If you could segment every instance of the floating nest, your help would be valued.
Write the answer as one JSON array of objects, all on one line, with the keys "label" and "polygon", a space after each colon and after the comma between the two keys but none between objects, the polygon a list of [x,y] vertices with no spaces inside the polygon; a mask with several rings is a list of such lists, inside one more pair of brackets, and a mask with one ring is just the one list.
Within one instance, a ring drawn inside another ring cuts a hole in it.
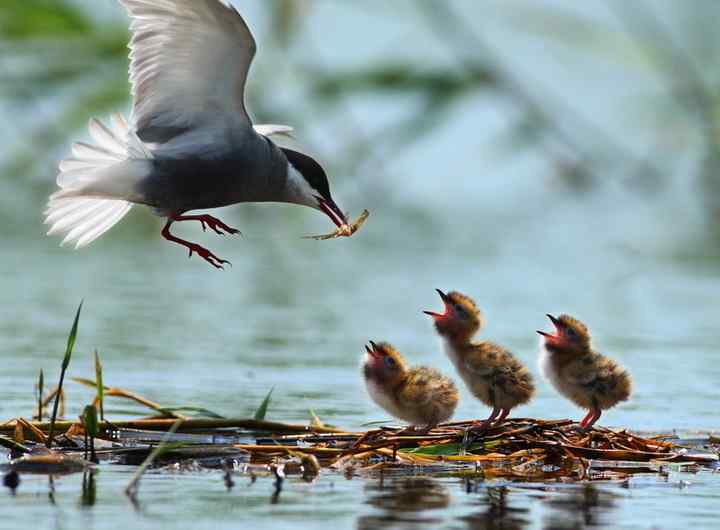
[{"label": "floating nest", "polygon": [[[185,468],[220,468],[233,473],[278,473],[278,465],[284,473],[316,477],[322,468],[330,468],[349,476],[382,473],[437,473],[523,480],[604,480],[620,478],[635,473],[664,473],[670,464],[717,467],[719,440],[710,437],[687,443],[668,435],[644,437],[627,431],[596,428],[584,432],[571,420],[514,419],[480,433],[474,432],[471,421],[447,423],[423,434],[401,429],[381,428],[363,432],[350,432],[317,424],[306,426],[245,419],[146,419],[120,422],[101,422],[94,446],[95,461],[139,465],[161,444],[165,445],[152,465]],[[81,471],[91,466],[84,428],[81,422],[56,422],[56,445],[52,451],[44,450],[49,423],[13,420],[0,425],[0,444],[10,450],[15,458],[5,468],[22,473],[60,474]]]}]

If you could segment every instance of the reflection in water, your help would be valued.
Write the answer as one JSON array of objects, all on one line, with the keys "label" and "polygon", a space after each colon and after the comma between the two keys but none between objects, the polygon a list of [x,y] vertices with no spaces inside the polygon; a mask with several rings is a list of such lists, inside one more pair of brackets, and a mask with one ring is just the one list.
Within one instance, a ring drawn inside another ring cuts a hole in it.
[{"label": "reflection in water", "polygon": [[365,489],[368,498],[366,503],[380,510],[379,514],[363,516],[358,519],[357,526],[358,530],[375,529],[390,524],[402,526],[420,524],[439,524],[441,520],[425,512],[449,507],[451,497],[446,487],[439,481],[423,477],[411,477],[377,482],[368,484]]},{"label": "reflection in water", "polygon": [[591,484],[586,484],[561,495],[561,496],[548,499],[547,506],[551,508],[544,522],[544,529],[555,529],[572,530],[601,525],[607,522],[608,515],[616,506],[615,495],[608,491],[597,488]]},{"label": "reflection in water", "polygon": [[55,505],[56,504],[55,495],[55,489],[54,476],[49,474],[48,479],[48,498],[51,505]]},{"label": "reflection in water", "polygon": [[80,504],[83,507],[91,507],[95,505],[96,499],[96,482],[95,478],[96,470],[88,470],[83,473],[82,490]]},{"label": "reflection in water", "polygon": [[486,507],[483,511],[461,518],[461,520],[467,522],[467,528],[475,530],[519,530],[526,527],[529,522],[526,516],[528,509],[522,508],[516,508],[508,506],[508,489],[505,485],[498,487],[489,487],[485,489],[485,495],[480,504]]}]

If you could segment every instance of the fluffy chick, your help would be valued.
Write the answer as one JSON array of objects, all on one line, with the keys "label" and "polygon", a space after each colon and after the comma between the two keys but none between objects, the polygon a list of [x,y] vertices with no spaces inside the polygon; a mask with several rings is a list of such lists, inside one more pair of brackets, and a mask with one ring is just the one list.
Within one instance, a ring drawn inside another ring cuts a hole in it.
[{"label": "fluffy chick", "polygon": [[493,409],[488,419],[481,423],[481,428],[489,427],[494,421],[498,425],[504,421],[511,409],[530,401],[535,391],[533,379],[527,367],[504,347],[487,341],[473,342],[472,338],[483,326],[482,314],[471,298],[458,292],[445,293],[437,290],[445,306],[444,313],[424,311],[434,318],[436,330],[444,339],[446,352],[456,368],[458,373],[474,396]]},{"label": "fluffy chick", "polygon": [[455,411],[459,398],[458,392],[453,382],[436,370],[428,367],[409,367],[400,353],[391,345],[383,342],[378,344],[370,341],[370,346],[366,346],[366,352],[363,365],[363,372],[367,390],[373,401],[393,416],[407,422],[412,426],[429,430],[437,425],[450,419]]},{"label": "fluffy chick", "polygon": [[615,361],[594,351],[591,344],[591,336],[585,324],[570,316],[564,314],[557,318],[547,314],[557,330],[555,334],[538,331],[543,338],[540,356],[540,369],[543,374],[559,392],[580,407],[590,410],[581,422],[581,427],[585,429],[591,428],[601,416],[602,412],[629,398],[632,391],[632,383],[629,373]]}]

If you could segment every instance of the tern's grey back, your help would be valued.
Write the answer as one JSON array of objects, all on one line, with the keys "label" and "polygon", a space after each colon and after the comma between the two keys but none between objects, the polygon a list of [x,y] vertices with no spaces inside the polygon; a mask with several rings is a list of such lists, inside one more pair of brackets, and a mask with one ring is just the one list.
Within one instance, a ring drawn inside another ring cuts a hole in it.
[{"label": "tern's grey back", "polygon": [[232,142],[222,142],[225,146],[200,146],[196,149],[191,148],[184,152],[173,149],[160,148],[155,153],[150,174],[139,185],[139,193],[145,197],[145,203],[161,211],[179,213],[191,210],[215,208],[243,202],[277,202],[283,197],[287,182],[287,160],[282,151],[269,139],[250,130],[250,134],[233,135]]}]

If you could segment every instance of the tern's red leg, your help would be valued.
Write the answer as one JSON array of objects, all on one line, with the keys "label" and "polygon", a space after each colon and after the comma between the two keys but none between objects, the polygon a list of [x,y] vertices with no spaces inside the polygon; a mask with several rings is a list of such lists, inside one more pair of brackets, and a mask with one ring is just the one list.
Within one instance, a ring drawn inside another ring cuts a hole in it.
[{"label": "tern's red leg", "polygon": [[239,230],[230,227],[215,217],[208,215],[197,215],[189,216],[179,215],[172,218],[173,221],[199,221],[201,224],[204,232],[208,226],[218,234],[221,235],[225,235],[225,233],[232,234],[236,234],[240,233]]},{"label": "tern's red leg", "polygon": [[495,426],[502,424],[507,417],[510,411],[510,409],[501,409],[502,412],[495,422]]},{"label": "tern's red leg", "polygon": [[219,258],[211,252],[200,245],[183,240],[172,235],[169,230],[170,227],[174,221],[174,218],[169,218],[161,233],[163,237],[169,241],[179,244],[189,249],[189,256],[192,257],[194,251],[196,253],[214,267],[218,269],[223,269],[224,264],[231,264],[230,262]]},{"label": "tern's red leg", "polygon": [[502,409],[495,407],[489,417],[485,420],[481,422],[474,422],[472,430],[482,432],[489,428],[493,422],[498,416],[501,412]]}]

